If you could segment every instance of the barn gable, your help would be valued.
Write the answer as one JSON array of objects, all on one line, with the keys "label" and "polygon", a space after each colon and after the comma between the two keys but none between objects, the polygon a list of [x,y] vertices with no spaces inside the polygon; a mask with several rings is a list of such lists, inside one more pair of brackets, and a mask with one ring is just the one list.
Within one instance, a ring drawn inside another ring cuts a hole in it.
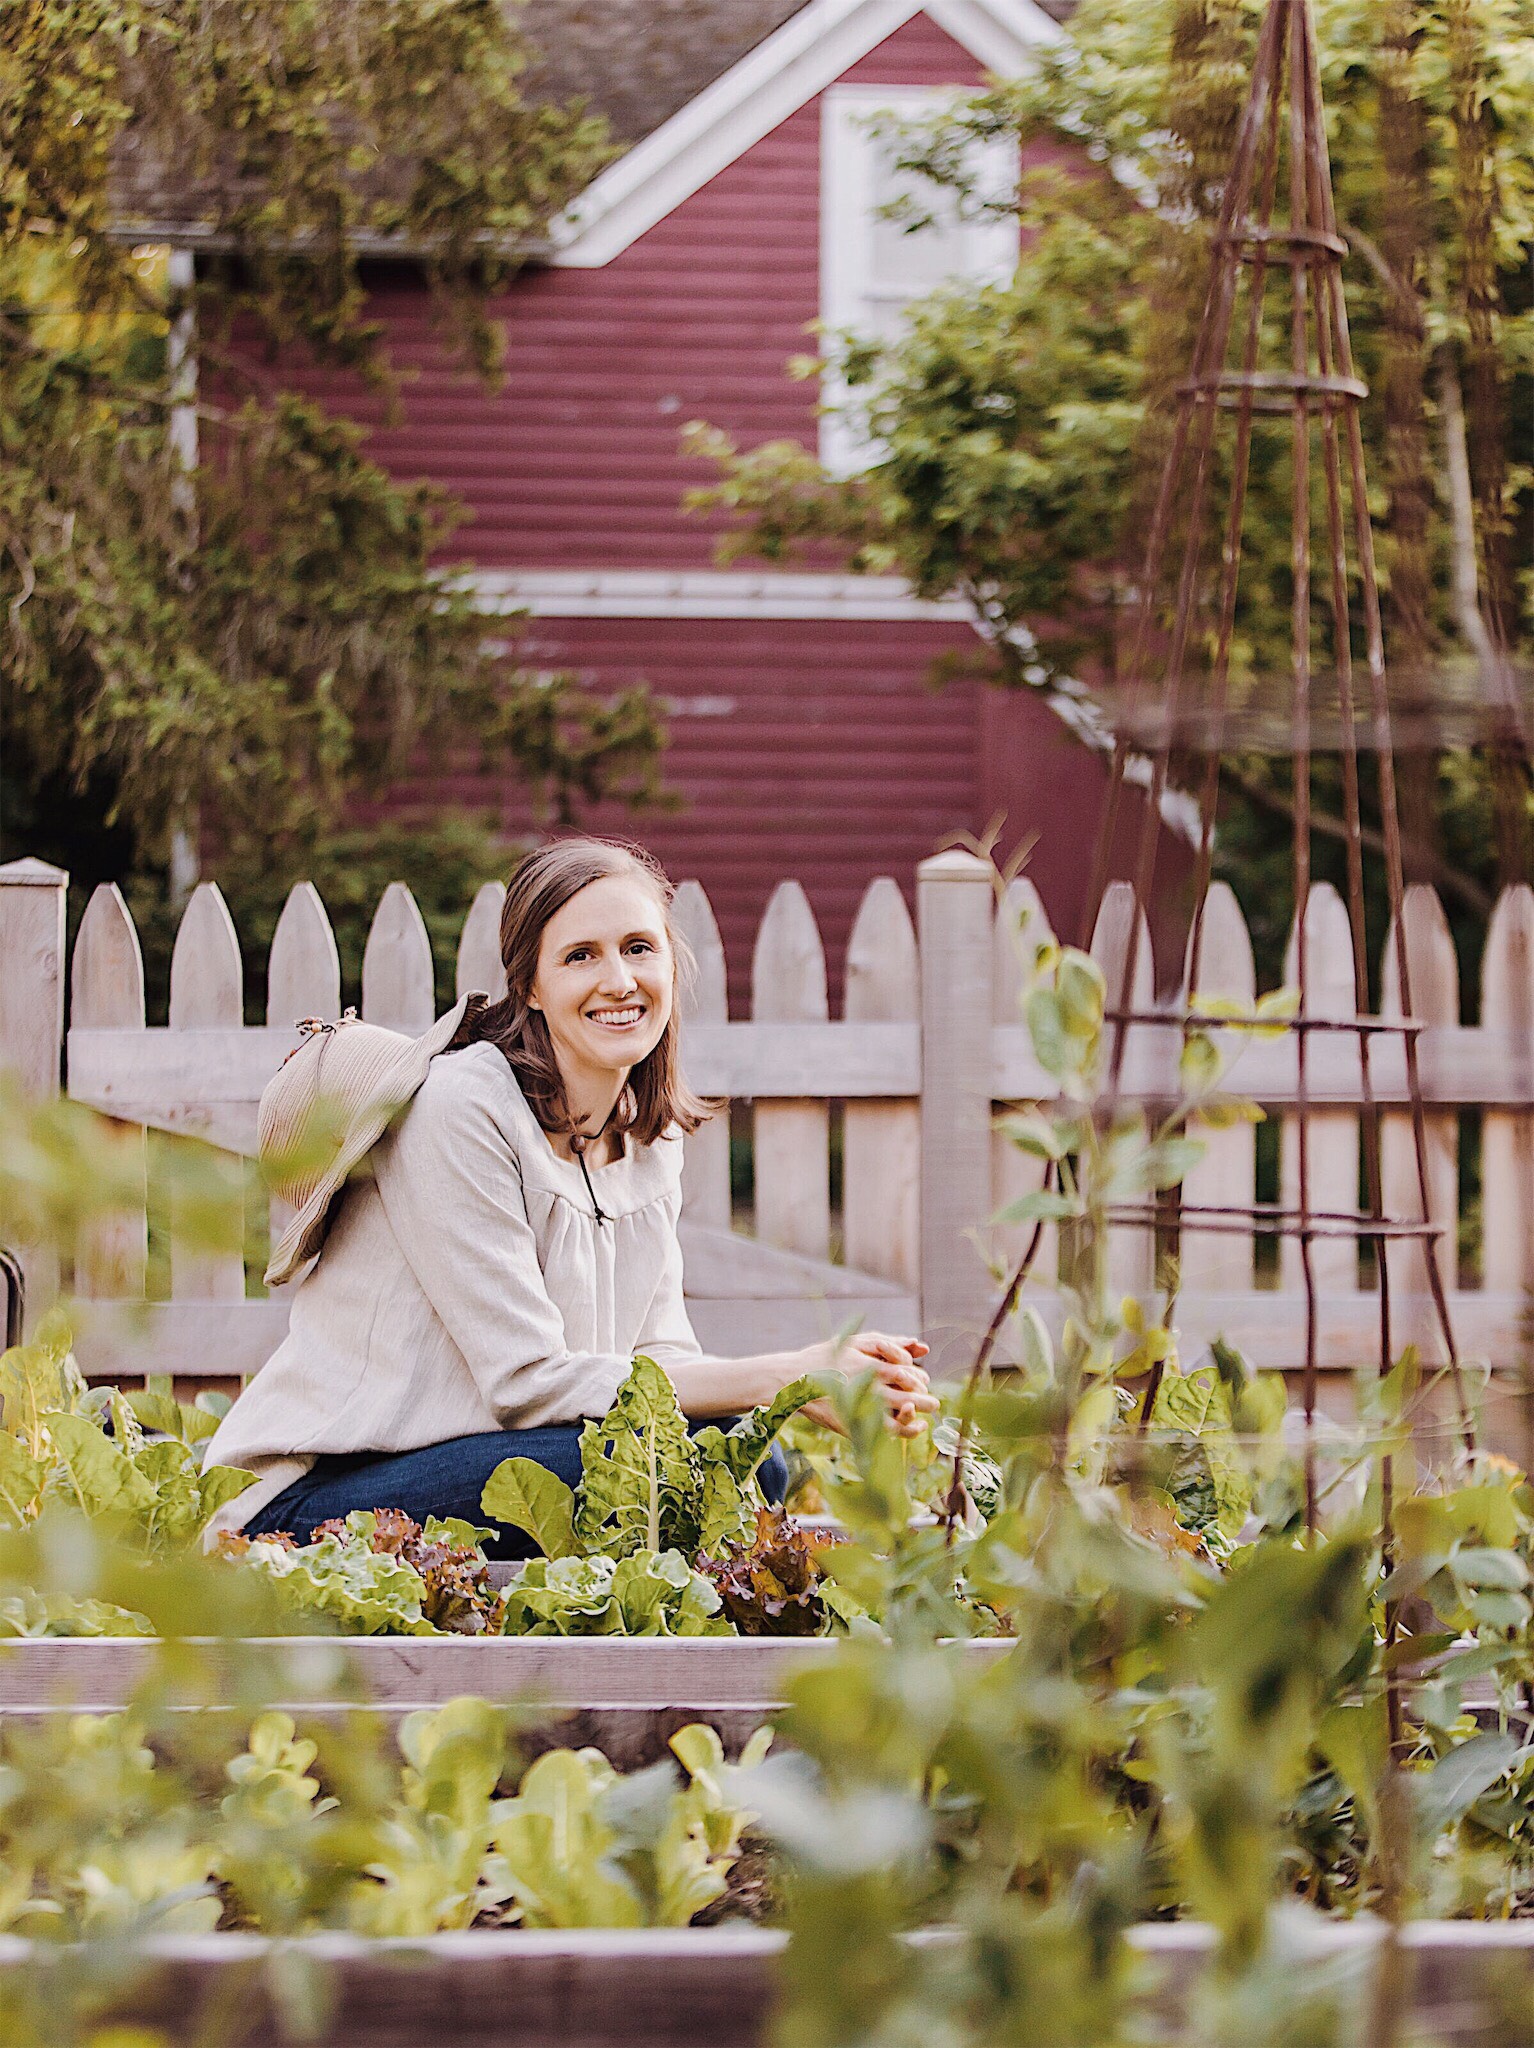
[{"label": "barn gable", "polygon": [[916,17],[925,15],[988,70],[1006,73],[1024,67],[1039,47],[1060,37],[1058,22],[1038,0],[808,0],[766,38],[595,179],[553,230],[557,266],[586,268],[606,265]]}]

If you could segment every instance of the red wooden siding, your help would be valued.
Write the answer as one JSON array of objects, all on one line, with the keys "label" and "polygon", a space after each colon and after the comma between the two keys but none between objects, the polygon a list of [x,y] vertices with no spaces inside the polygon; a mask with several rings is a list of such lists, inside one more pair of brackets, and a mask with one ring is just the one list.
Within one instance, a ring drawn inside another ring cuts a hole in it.
[{"label": "red wooden siding", "polygon": [[[378,406],[351,378],[315,373],[302,381],[335,408],[373,425],[372,452],[398,474],[431,477],[459,495],[470,515],[451,552],[486,569],[708,570],[718,528],[681,511],[683,491],[713,471],[679,456],[679,428],[696,417],[726,429],[745,447],[776,437],[815,441],[817,388],[785,374],[789,357],[813,350],[818,307],[820,107],[815,101],[796,113],[606,267],[526,272],[499,303],[507,340],[505,385],[494,393],[449,361],[416,278],[380,272],[372,306],[406,380],[400,422],[382,426]],[[1007,843],[1041,832],[1033,873],[1061,927],[1073,930],[1085,864],[1074,851],[1091,833],[1102,771],[1034,699],[1006,699],[972,679],[931,689],[932,665],[954,652],[972,661],[980,644],[962,623],[546,618],[533,621],[521,654],[536,666],[574,668],[599,689],[644,680],[674,705],[667,775],[686,808],[640,821],[618,812],[582,822],[645,839],[676,878],[695,876],[706,885],[725,933],[736,1005],[745,1001],[752,936],[772,885],[787,875],[804,881],[826,936],[835,986],[855,905],[872,876],[891,873],[909,887],[916,862],[960,832],[978,833],[1005,812]],[[847,81],[895,86],[979,83],[980,66],[927,18],[918,16],[846,74]],[[496,805],[512,833],[532,822],[519,794],[452,777],[408,793],[406,802]]]},{"label": "red wooden siding", "polygon": [[[816,387],[786,375],[786,361],[816,347],[809,329],[818,313],[820,119],[818,100],[798,111],[611,263],[597,270],[551,269],[524,274],[498,307],[507,335],[506,378],[498,394],[448,364],[421,289],[408,279],[379,289],[373,310],[388,328],[396,361],[409,377],[402,424],[377,431],[374,451],[396,474],[432,476],[460,495],[471,515],[457,545],[484,567],[707,568],[713,561],[714,530],[680,508],[686,486],[711,480],[712,469],[679,456],[679,430],[694,417],[724,428],[746,446],[782,436],[814,443]],[[916,17],[846,75],[848,81],[883,84],[979,83],[974,58],[924,17]],[[339,407],[377,419],[351,380],[324,376],[311,386]]]},{"label": "red wooden siding", "polygon": [[[731,966],[732,1002],[744,1013],[754,932],[773,885],[788,874],[802,879],[822,926],[836,988],[853,915],[869,878],[891,873],[909,890],[916,863],[963,831],[977,834],[1004,812],[1009,847],[1052,820],[1094,820],[1101,787],[1098,768],[1039,703],[968,679],[934,691],[926,680],[939,656],[977,645],[962,625],[858,622],[544,619],[531,624],[521,651],[531,664],[572,668],[595,687],[614,688],[644,679],[672,706],[665,779],[685,799],[683,810],[636,818],[616,807],[583,821],[596,829],[643,840],[676,879],[701,879],[719,918]],[[1078,831],[1045,830],[1029,868],[1055,916],[1075,927],[1088,846]],[[485,786],[467,778],[417,792],[426,801],[485,802]],[[514,791],[503,795],[499,812],[509,834],[530,830],[532,813]]]}]

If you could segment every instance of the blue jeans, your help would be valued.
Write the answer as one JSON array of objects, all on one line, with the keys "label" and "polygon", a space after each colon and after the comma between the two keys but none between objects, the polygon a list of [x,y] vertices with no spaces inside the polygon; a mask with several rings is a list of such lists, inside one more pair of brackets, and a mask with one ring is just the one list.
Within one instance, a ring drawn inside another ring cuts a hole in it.
[{"label": "blue jeans", "polygon": [[[291,1484],[247,1523],[243,1533],[251,1537],[286,1532],[303,1542],[318,1523],[359,1510],[398,1508],[422,1525],[431,1516],[458,1517],[498,1532],[484,1547],[492,1559],[522,1559],[540,1554],[525,1532],[487,1517],[480,1506],[483,1487],[494,1469],[507,1457],[529,1457],[574,1487],[580,1479],[579,1425],[564,1425],[516,1431],[494,1431],[452,1439],[396,1455],[359,1454],[318,1456],[309,1472]],[[782,1450],[775,1444],[756,1474],[768,1501],[779,1503],[784,1497],[789,1470]],[[707,1425],[700,1421],[688,1425],[692,1432]],[[732,1418],[722,1417],[719,1426],[728,1427]]]}]

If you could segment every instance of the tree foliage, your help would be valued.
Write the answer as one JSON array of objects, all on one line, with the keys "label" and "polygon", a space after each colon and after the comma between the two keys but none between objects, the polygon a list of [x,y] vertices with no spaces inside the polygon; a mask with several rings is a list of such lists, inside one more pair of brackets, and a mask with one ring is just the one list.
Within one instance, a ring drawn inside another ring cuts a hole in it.
[{"label": "tree foliage", "polygon": [[[1236,124],[1248,89],[1261,0],[1082,0],[1062,42],[1041,52],[1035,68],[924,124],[893,125],[899,161],[974,216],[1003,205],[1020,219],[1021,261],[1006,286],[951,284],[919,304],[885,346],[828,334],[822,343],[858,429],[879,452],[860,476],[831,476],[795,441],[743,449],[696,423],[691,446],[716,458],[720,479],[693,502],[738,515],[726,548],[780,559],[805,542],[838,542],[857,569],[901,572],[924,595],[961,591],[1006,683],[1042,689],[1079,726],[1081,685],[1115,681],[1175,384],[1189,361]],[[1316,8],[1355,347],[1373,394],[1364,412],[1391,649],[1405,702],[1485,704],[1498,650],[1526,646],[1531,616],[1512,561],[1530,522],[1526,430],[1530,324],[1527,254],[1534,232],[1534,9],[1526,0],[1319,0]],[[1471,770],[1427,752],[1407,793],[1415,876],[1445,885],[1461,914],[1483,916],[1494,880],[1519,874],[1528,781],[1486,747]],[[1254,435],[1234,668],[1237,691],[1287,688],[1290,599],[1287,421]],[[1256,754],[1231,762],[1235,834],[1262,867],[1288,838],[1287,767]],[[1018,143],[1024,169],[1015,194],[987,199],[975,178],[976,144]],[[902,201],[908,231],[923,233],[933,215]],[[1321,762],[1316,796],[1324,814],[1335,769]],[[1263,919],[1267,884],[1245,891]],[[1282,353],[1275,298],[1269,347]]]},{"label": "tree foliage", "polygon": [[[422,265],[440,315],[484,374],[494,374],[499,335],[486,304],[548,220],[608,154],[601,123],[579,108],[532,104],[517,83],[529,56],[512,14],[492,0],[266,0],[255,8],[224,0],[20,0],[0,17],[0,691],[8,789],[49,792],[59,807],[124,820],[139,864],[163,865],[173,833],[213,832],[232,863],[288,882],[359,793],[381,793],[425,761],[494,769],[531,783],[550,812],[565,816],[583,796],[653,790],[659,731],[644,692],[601,703],[566,678],[519,674],[441,564],[459,509],[430,484],[395,481],[369,458],[360,431],[281,387],[281,360],[347,364],[388,390],[391,370],[366,312],[366,255],[394,251]],[[191,281],[154,246],[122,242],[167,216],[196,219],[203,253]],[[35,817],[30,828],[67,853],[74,820]]]}]

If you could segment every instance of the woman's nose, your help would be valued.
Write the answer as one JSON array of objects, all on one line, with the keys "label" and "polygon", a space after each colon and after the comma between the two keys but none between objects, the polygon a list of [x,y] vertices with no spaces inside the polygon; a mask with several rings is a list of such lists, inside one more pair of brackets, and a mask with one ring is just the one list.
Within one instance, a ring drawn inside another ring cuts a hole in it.
[{"label": "woman's nose", "polygon": [[602,985],[603,993],[613,995],[629,995],[637,989],[638,983],[626,960],[619,956],[605,964]]}]

